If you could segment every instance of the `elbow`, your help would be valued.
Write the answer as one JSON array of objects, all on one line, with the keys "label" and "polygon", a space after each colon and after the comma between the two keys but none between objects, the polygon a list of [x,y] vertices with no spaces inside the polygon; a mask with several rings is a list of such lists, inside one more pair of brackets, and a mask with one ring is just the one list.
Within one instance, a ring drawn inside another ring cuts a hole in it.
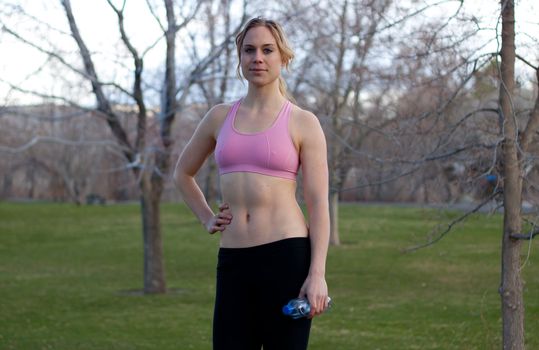
[{"label": "elbow", "polygon": [[174,185],[179,191],[183,193],[183,189],[185,188],[186,183],[188,183],[190,179],[193,179],[193,176],[188,174],[180,165],[179,163],[178,163],[174,170],[172,177]]}]

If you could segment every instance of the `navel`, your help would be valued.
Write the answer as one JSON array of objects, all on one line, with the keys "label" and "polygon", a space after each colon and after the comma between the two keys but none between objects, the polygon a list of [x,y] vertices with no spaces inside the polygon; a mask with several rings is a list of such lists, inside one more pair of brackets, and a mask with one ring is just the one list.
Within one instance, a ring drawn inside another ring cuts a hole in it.
[{"label": "navel", "polygon": [[248,213],[246,213],[246,221],[249,222],[250,220],[250,214]]}]

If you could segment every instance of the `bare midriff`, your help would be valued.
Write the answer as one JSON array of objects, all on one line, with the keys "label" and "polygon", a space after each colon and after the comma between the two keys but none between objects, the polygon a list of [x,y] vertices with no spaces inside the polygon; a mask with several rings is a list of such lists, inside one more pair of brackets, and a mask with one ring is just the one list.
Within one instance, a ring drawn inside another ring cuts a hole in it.
[{"label": "bare midriff", "polygon": [[224,248],[239,248],[255,246],[293,237],[308,237],[308,230],[304,217],[295,197],[296,189],[296,181],[254,173],[242,172],[235,172],[221,175],[220,180],[221,190],[224,202],[229,204],[229,209],[233,217],[232,221],[221,234],[220,246]]}]

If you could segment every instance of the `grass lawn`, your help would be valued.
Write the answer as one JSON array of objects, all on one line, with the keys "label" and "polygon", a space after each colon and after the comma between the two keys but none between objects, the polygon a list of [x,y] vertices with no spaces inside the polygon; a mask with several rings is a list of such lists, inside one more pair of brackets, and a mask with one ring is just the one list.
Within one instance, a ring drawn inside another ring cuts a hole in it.
[{"label": "grass lawn", "polygon": [[[219,238],[206,234],[185,207],[180,205],[164,205],[162,218],[167,280],[170,294],[144,297],[139,293],[142,283],[142,238],[138,205],[88,206],[77,207],[64,204],[24,204],[0,203],[0,349],[211,349],[211,323],[214,297],[216,256]],[[430,229],[439,223],[447,223],[456,213],[435,210],[384,206],[342,205],[340,222],[342,246],[329,248],[327,279],[334,304],[332,311],[314,320],[310,345],[311,350],[393,349],[501,349],[500,299],[497,292],[500,278],[501,216],[475,215],[434,246],[409,254],[401,254],[401,249],[422,242]],[[537,239],[532,244],[529,259],[522,271],[525,280],[526,340],[528,349],[539,349],[539,249]],[[528,253],[528,242],[524,242],[522,251],[523,261]]]}]

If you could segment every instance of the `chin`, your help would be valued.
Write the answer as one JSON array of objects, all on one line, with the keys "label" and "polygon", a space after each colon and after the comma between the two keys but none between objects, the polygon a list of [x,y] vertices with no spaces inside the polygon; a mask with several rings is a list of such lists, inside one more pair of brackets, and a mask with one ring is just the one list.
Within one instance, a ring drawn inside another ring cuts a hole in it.
[{"label": "chin", "polygon": [[272,78],[257,76],[249,76],[247,79],[248,82],[253,84],[257,86],[264,86],[273,83],[276,79],[277,81],[277,77],[270,77]]}]

